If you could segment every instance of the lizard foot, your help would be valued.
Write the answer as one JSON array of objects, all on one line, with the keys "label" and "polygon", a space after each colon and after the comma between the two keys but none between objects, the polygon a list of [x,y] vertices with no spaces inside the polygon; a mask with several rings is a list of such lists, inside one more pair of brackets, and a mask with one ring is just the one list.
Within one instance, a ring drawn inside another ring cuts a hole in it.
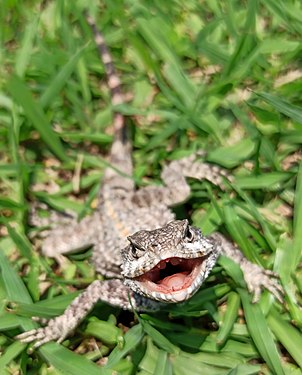
[{"label": "lizard foot", "polygon": [[73,319],[68,320],[64,314],[53,319],[49,320],[47,326],[36,329],[31,330],[20,334],[14,337],[24,343],[29,343],[34,342],[33,348],[37,348],[46,343],[52,340],[57,341],[55,342],[61,343],[66,337],[75,327],[77,324],[79,322]]},{"label": "lizard foot", "polygon": [[254,303],[259,301],[261,293],[261,289],[265,288],[271,293],[272,293],[277,300],[281,303],[283,302],[284,291],[278,280],[278,275],[274,272],[270,270],[266,270],[259,266],[255,264],[248,262],[248,270],[245,270],[244,274],[244,278],[246,282],[249,291],[253,296],[252,302]]}]

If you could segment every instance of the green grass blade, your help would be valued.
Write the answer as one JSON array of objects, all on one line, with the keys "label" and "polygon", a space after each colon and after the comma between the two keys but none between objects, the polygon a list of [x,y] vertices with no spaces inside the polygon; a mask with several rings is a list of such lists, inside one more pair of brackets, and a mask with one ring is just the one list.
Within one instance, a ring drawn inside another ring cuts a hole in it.
[{"label": "green grass blade", "polygon": [[302,222],[302,163],[300,163],[297,179],[296,185],[294,211],[294,231],[293,250],[294,254],[290,257],[294,260],[291,265],[291,272],[294,272],[301,258],[302,248],[302,238],[301,234]]},{"label": "green grass blade", "polygon": [[0,252],[0,266],[2,278],[9,298],[11,301],[24,303],[29,305],[32,301],[22,280],[19,276],[15,271],[8,260],[3,253],[3,249]]},{"label": "green grass blade", "polygon": [[108,361],[106,365],[106,368],[110,368],[116,365],[123,357],[137,346],[141,340],[144,335],[144,333],[141,325],[140,324],[133,327],[125,334],[124,339],[124,344],[122,348],[118,346],[116,346],[109,356]]},{"label": "green grass blade", "polygon": [[47,362],[63,374],[74,375],[112,375],[112,371],[98,366],[84,357],[76,354],[64,347],[55,343],[49,343],[39,349],[40,354],[44,357]]},{"label": "green grass blade", "polygon": [[224,354],[218,354],[200,353],[194,354],[182,352],[177,356],[172,359],[174,373],[178,375],[188,375],[205,374],[214,375],[225,374],[227,373],[226,368],[233,368],[241,361]]},{"label": "green grass blade", "polygon": [[189,107],[193,107],[194,101],[195,87],[183,71],[176,54],[171,49],[166,36],[162,31],[162,24],[163,20],[159,18],[147,19],[139,18],[135,21],[139,24],[140,31],[147,42],[155,52],[162,60],[170,66],[167,72],[167,77],[179,96]]},{"label": "green grass blade", "polygon": [[15,62],[15,69],[16,75],[20,76],[18,77],[23,77],[30,60],[32,57],[33,43],[37,33],[38,19],[36,15],[27,26],[24,33],[23,39],[21,43],[22,48],[18,51]]},{"label": "green grass blade", "polygon": [[302,358],[301,354],[302,342],[300,331],[295,328],[280,315],[275,308],[272,308],[267,318],[269,325],[273,332],[276,337],[288,351],[290,354],[301,368],[302,370]]},{"label": "green grass blade", "polygon": [[217,163],[222,166],[228,168],[232,168],[240,164],[250,156],[252,155],[255,149],[255,143],[250,139],[243,139],[234,145],[227,147],[218,147],[213,151],[209,152],[207,159],[212,162]]},{"label": "green grass blade", "polygon": [[48,107],[64,86],[73,72],[74,72],[76,66],[87,46],[86,45],[69,58],[67,62],[61,69],[58,73],[50,82],[50,84],[44,92],[40,99],[40,103],[44,109],[45,108]]},{"label": "green grass blade", "polygon": [[15,358],[21,354],[21,353],[24,349],[25,345],[18,341],[16,341],[10,345],[6,350],[4,354],[3,352],[0,358],[0,373],[3,374],[7,365]]},{"label": "green grass blade", "polygon": [[160,348],[168,352],[176,355],[179,351],[179,349],[174,345],[157,330],[153,327],[145,320],[140,319],[144,330],[152,339],[158,346]]},{"label": "green grass blade", "polygon": [[68,160],[66,153],[58,136],[52,129],[50,123],[49,123],[45,114],[40,106],[33,98],[31,93],[24,83],[16,76],[13,76],[8,83],[7,87],[11,95],[17,104],[21,106],[26,116],[32,123],[41,136],[45,143],[49,148],[59,159],[64,160]]},{"label": "green grass blade", "polygon": [[274,109],[290,118],[294,121],[299,122],[297,123],[302,124],[302,108],[292,104],[285,100],[268,93],[263,92],[261,93],[256,93],[257,96],[261,98],[266,102],[271,105]]},{"label": "green grass blade", "polygon": [[106,321],[103,321],[96,318],[95,318],[89,322],[84,332],[88,335],[92,335],[92,336],[97,338],[103,342],[104,343],[110,345],[116,345],[120,339],[120,338],[122,334],[120,329],[110,322]]},{"label": "green grass blade", "polygon": [[17,316],[6,312],[4,314],[0,313],[1,318],[0,319],[0,330],[8,330],[8,329],[17,327],[19,325],[19,321]]},{"label": "green grass blade", "polygon": [[256,176],[251,175],[244,177],[238,177],[236,180],[237,186],[242,189],[266,189],[269,191],[273,191],[281,188],[282,184],[292,176],[290,173],[282,172],[270,172],[272,173],[267,173]]},{"label": "green grass blade", "polygon": [[19,232],[15,229],[13,228],[9,225],[7,225],[7,229],[9,234],[16,245],[22,256],[30,260],[32,256],[32,251],[31,244],[28,239],[24,234]]},{"label": "green grass blade", "polygon": [[238,291],[240,295],[244,311],[248,329],[255,344],[259,352],[269,367],[275,374],[280,375],[284,375],[283,369],[281,365],[280,356],[277,349],[271,332],[268,327],[264,316],[258,304],[251,304],[250,297],[246,291],[239,289]]},{"label": "green grass blade", "polygon": [[162,350],[159,350],[156,366],[154,372],[154,374],[159,375],[172,375],[172,367],[169,361],[168,354],[168,353]]},{"label": "green grass blade", "polygon": [[0,205],[1,209],[3,209],[5,208],[13,210],[14,209],[24,209],[24,206],[21,204],[10,199],[4,198],[0,198]]},{"label": "green grass blade", "polygon": [[293,3],[288,3],[281,0],[263,0],[263,5],[269,8],[282,22],[289,30],[300,33],[302,36],[302,32],[301,19],[302,15],[301,8],[297,2],[297,4]]},{"label": "green grass blade", "polygon": [[[253,49],[255,45],[254,36],[255,24],[256,14],[258,6],[258,0],[248,2],[248,7],[246,15],[246,19],[243,31],[241,37],[237,39],[237,44],[235,50],[233,54],[229,60],[224,72],[224,76],[229,76],[233,75],[238,76],[238,70],[242,69],[242,65],[249,65],[252,61],[248,64],[248,60],[252,60],[249,56],[247,60],[246,57],[250,55],[253,56]],[[245,59],[244,64],[242,64],[242,59]]]},{"label": "green grass blade", "polygon": [[224,315],[221,325],[217,334],[217,341],[218,345],[222,346],[226,341],[229,336],[229,335],[238,316],[238,312],[240,304],[240,299],[237,293],[233,292],[231,292],[228,297],[227,304],[227,308]]}]

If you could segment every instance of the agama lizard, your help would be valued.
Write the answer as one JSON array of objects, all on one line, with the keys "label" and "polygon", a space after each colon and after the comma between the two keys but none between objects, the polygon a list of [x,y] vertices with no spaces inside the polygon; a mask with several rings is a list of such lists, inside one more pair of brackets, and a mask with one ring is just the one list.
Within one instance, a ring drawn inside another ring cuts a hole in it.
[{"label": "agama lizard", "polygon": [[[113,121],[115,136],[110,153],[110,166],[105,169],[102,185],[99,196],[99,205],[95,212],[78,223],[74,221],[51,230],[42,247],[43,254],[52,257],[69,252],[75,249],[93,246],[93,261],[96,271],[105,276],[107,280],[97,280],[92,283],[68,306],[63,314],[48,321],[45,327],[22,333],[17,336],[22,342],[34,342],[35,348],[51,340],[62,342],[87,314],[98,300],[126,309],[156,309],[162,303],[178,303],[187,300],[200,288],[222,252],[240,265],[249,290],[254,296],[254,301],[258,300],[263,287],[268,289],[278,300],[282,302],[282,289],[275,277],[274,273],[248,261],[232,243],[219,233],[206,237],[196,227],[190,226],[188,220],[176,220],[171,208],[175,205],[186,201],[190,193],[190,187],[185,178],[205,179],[222,187],[226,173],[217,166],[199,162],[196,155],[173,161],[164,167],[161,175],[163,186],[149,186],[136,189],[132,177],[131,145],[127,138],[124,117],[119,113],[115,113]],[[87,20],[92,29],[99,52],[105,68],[113,106],[123,102],[120,80],[114,68],[111,56],[102,35],[98,30],[93,19],[88,16]]]}]

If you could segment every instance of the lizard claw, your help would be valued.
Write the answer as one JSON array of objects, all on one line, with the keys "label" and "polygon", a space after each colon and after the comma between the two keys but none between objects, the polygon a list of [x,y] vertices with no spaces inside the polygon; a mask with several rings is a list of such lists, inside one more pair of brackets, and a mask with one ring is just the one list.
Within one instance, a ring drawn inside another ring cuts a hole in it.
[{"label": "lizard claw", "polygon": [[47,326],[21,333],[15,337],[17,339],[24,343],[29,343],[34,342],[33,348],[37,348],[46,343],[53,340],[59,343],[61,343],[70,332],[74,328],[76,324],[72,319],[68,322],[66,319],[66,316],[63,315],[50,320],[49,319]]},{"label": "lizard claw", "polygon": [[278,275],[274,272],[270,270],[266,270],[262,268],[255,264],[250,263],[249,266],[250,267],[249,272],[244,273],[244,277],[249,291],[253,296],[252,302],[255,303],[259,301],[261,293],[261,289],[264,288],[274,295],[274,296],[280,303],[284,303],[283,302],[284,291],[278,280]]},{"label": "lizard claw", "polygon": [[47,337],[45,334],[45,330],[44,328],[40,328],[38,329],[34,329],[23,333],[16,336],[15,338],[19,340],[23,343],[28,343],[35,342],[33,346],[33,348],[37,348],[43,344],[51,340],[51,338]]}]

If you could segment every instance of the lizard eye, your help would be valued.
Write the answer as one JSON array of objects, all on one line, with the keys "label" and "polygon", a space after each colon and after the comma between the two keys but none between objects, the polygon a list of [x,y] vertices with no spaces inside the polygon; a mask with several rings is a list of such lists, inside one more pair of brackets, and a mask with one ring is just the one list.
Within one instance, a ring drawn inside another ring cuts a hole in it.
[{"label": "lizard eye", "polygon": [[138,258],[142,256],[144,253],[144,249],[142,249],[138,247],[133,244],[130,245],[130,250],[132,255],[134,258]]},{"label": "lizard eye", "polygon": [[137,251],[136,247],[132,244],[130,246],[130,250],[133,257],[137,258]]},{"label": "lizard eye", "polygon": [[194,233],[190,227],[188,226],[187,226],[184,237],[188,242],[193,242],[194,238],[195,238]]},{"label": "lizard eye", "polygon": [[[139,258],[143,256],[145,252],[144,244],[138,239],[140,238],[135,238],[135,236],[128,236],[127,238],[130,243],[130,247],[129,250],[133,258]],[[142,230],[140,233],[143,232]],[[136,237],[138,237],[137,235]]]}]

